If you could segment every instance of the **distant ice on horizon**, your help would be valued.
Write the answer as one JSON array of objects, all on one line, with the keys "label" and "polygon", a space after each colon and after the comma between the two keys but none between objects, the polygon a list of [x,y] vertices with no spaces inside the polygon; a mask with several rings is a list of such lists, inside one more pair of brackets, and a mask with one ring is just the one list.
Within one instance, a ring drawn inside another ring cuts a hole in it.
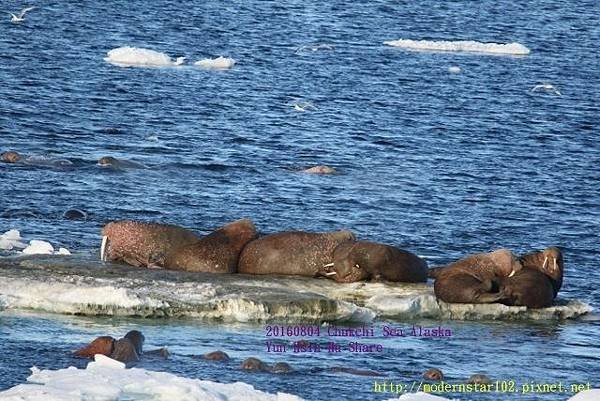
[{"label": "distant ice on horizon", "polygon": [[493,43],[485,43],[474,41],[441,41],[421,40],[399,39],[391,41],[385,41],[384,44],[389,46],[402,48],[411,50],[426,51],[461,52],[481,53],[499,55],[528,55],[531,51],[526,47],[518,42],[505,44]]}]

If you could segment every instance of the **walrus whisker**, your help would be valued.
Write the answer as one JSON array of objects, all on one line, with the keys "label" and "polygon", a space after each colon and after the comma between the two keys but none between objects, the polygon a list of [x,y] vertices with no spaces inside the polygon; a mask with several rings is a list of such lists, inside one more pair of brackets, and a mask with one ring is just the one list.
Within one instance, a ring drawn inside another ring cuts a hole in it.
[{"label": "walrus whisker", "polygon": [[326,276],[336,275],[338,273],[334,272],[328,272],[324,273]]},{"label": "walrus whisker", "polygon": [[105,254],[106,249],[106,245],[108,237],[103,235],[102,240],[100,253],[101,261],[106,261]]},{"label": "walrus whisker", "polygon": [[548,259],[548,257],[546,256],[543,263],[542,269],[545,269],[547,265]]}]

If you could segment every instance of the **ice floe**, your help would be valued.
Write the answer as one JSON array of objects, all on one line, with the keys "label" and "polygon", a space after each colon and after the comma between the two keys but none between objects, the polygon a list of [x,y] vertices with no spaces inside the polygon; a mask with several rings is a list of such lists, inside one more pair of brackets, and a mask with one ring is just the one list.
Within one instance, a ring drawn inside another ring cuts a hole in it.
[{"label": "ice floe", "polygon": [[12,229],[0,235],[0,250],[4,250],[21,249],[25,248],[28,246],[23,242],[19,231],[15,229]]},{"label": "ice floe", "polygon": [[302,401],[298,396],[285,393],[271,394],[257,390],[252,386],[243,382],[223,383],[180,377],[170,373],[151,371],[139,368],[125,369],[125,365],[98,354],[94,362],[90,362],[85,369],[69,368],[57,370],[41,370],[35,367],[31,368],[32,373],[27,379],[27,383],[18,385],[6,391],[0,393],[0,401],[55,401],[111,400],[150,401],[174,400],[183,401],[241,401],[245,400],[262,401]]},{"label": "ice floe", "polygon": [[164,53],[148,49],[132,47],[121,47],[110,50],[104,60],[111,64],[123,67],[165,67],[178,66],[183,64],[185,57],[179,57],[174,60],[171,57]]},{"label": "ice floe", "polygon": [[213,59],[208,58],[197,61],[193,64],[196,66],[207,69],[227,69],[231,68],[235,65],[236,61],[232,58],[226,58],[221,56]]},{"label": "ice floe", "polygon": [[592,389],[590,390],[586,390],[576,394],[576,395],[568,399],[568,401],[596,401],[600,400],[600,389]]},{"label": "ice floe", "polygon": [[398,47],[411,50],[428,51],[461,52],[482,53],[498,55],[528,55],[531,51],[526,47],[519,43],[510,43],[506,44],[492,43],[485,43],[474,41],[441,41],[421,40],[399,39],[391,41],[385,41],[384,44],[395,47]]},{"label": "ice floe", "polygon": [[529,309],[525,307],[511,307],[499,304],[447,304],[436,299],[431,285],[394,283],[362,283],[339,284],[330,280],[293,277],[278,277],[178,272],[174,271],[138,269],[102,263],[79,255],[65,257],[39,256],[0,259],[0,302],[6,309],[30,309],[69,314],[159,317],[188,317],[233,322],[285,321],[292,322],[333,322],[337,321],[370,322],[377,318],[400,320],[416,318],[467,320],[551,320],[576,318],[592,311],[590,306],[578,300],[558,300],[557,305],[541,309]]},{"label": "ice floe", "polygon": [[41,240],[30,240],[28,246],[24,243],[19,231],[15,229],[11,229],[0,236],[0,250],[17,250],[22,249],[22,253],[26,255],[42,254],[55,255],[71,255],[69,250],[61,247],[58,251],[55,251],[53,246],[49,242]]}]

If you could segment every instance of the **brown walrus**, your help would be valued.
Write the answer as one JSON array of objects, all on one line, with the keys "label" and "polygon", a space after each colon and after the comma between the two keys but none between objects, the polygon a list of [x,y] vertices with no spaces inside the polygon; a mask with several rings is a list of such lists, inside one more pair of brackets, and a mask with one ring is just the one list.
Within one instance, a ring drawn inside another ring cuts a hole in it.
[{"label": "brown walrus", "polygon": [[101,250],[101,260],[106,261],[112,261],[125,263],[137,267],[165,267],[165,260],[174,249],[197,242],[200,238],[192,232],[184,228],[172,225],[131,221],[118,221],[107,224],[102,230],[103,239]]},{"label": "brown walrus", "polygon": [[473,255],[444,267],[436,269],[433,275],[436,279],[434,285],[434,291],[437,298],[450,303],[491,303],[500,301],[502,297],[498,287],[498,281],[503,277],[510,277],[522,269],[522,265],[509,249],[501,249],[492,252]]},{"label": "brown walrus", "polygon": [[20,154],[14,151],[7,151],[0,154],[0,161],[7,163],[17,163],[21,158]]},{"label": "brown walrus", "polygon": [[504,296],[500,302],[507,305],[524,306],[532,308],[541,308],[551,306],[553,301],[562,285],[564,266],[562,253],[557,247],[550,247],[542,251],[533,252],[522,256],[519,260],[524,268],[513,276],[500,279],[499,292]]},{"label": "brown walrus", "polygon": [[367,279],[378,280],[386,280],[396,282],[426,282],[428,272],[426,262],[417,256],[407,251],[388,245],[364,241],[342,243],[334,249],[332,265],[325,267],[329,271],[324,273],[338,282],[354,282]]},{"label": "brown walrus", "polygon": [[167,255],[165,262],[165,267],[169,269],[199,272],[226,273],[234,273],[237,271],[238,261],[241,253],[245,246],[251,241],[257,238],[257,232],[253,223],[247,219],[242,219],[228,224],[206,236],[191,244],[184,245],[175,249]]},{"label": "brown walrus", "polygon": [[143,334],[135,329],[127,333],[123,338],[116,340],[110,336],[99,336],[86,346],[74,352],[74,356],[85,358],[92,358],[97,354],[101,354],[121,362],[128,364],[139,361],[143,353],[143,345],[145,338]]},{"label": "brown walrus", "polygon": [[75,356],[83,358],[93,358],[97,354],[101,354],[106,356],[110,356],[113,353],[115,340],[112,336],[100,336],[95,339],[88,345],[74,352]]},{"label": "brown walrus", "polygon": [[296,231],[272,234],[259,238],[249,243],[244,249],[240,257],[238,268],[238,273],[257,274],[275,274],[308,276],[312,277],[323,274],[324,266],[330,264],[333,259],[333,253],[336,247],[343,242],[356,240],[354,234],[349,231],[339,231],[327,233],[312,233]]}]

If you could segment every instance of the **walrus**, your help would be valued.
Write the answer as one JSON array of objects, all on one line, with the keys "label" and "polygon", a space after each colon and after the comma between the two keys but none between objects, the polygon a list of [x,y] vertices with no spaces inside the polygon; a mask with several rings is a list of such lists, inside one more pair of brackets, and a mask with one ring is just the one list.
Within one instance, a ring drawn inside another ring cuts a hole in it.
[{"label": "walrus", "polygon": [[141,169],[148,168],[144,164],[128,160],[117,159],[117,158],[110,156],[104,156],[98,160],[97,164],[102,167],[110,167],[115,169],[136,168]]},{"label": "walrus", "polygon": [[355,237],[352,232],[343,230],[329,233],[314,233],[294,231],[271,234],[257,239],[249,243],[244,249],[241,254],[238,267],[238,273],[257,274],[270,274],[297,275],[314,277],[323,274],[323,266],[330,264],[333,259],[333,252],[338,245],[347,241],[354,241]]},{"label": "walrus", "polygon": [[128,338],[123,338],[118,340],[114,344],[114,351],[110,354],[110,358],[111,358],[124,363],[127,364],[138,362],[140,359],[141,354],[138,354],[136,350],[136,345]]},{"label": "walrus", "polygon": [[245,359],[240,366],[242,370],[245,370],[267,372],[271,369],[269,365],[263,362],[257,358],[252,357],[248,357],[250,358]]},{"label": "walrus", "polygon": [[21,160],[21,158],[20,154],[14,151],[7,151],[0,154],[0,161],[7,163],[16,163]]},{"label": "walrus", "polygon": [[337,173],[336,169],[325,165],[318,165],[300,171],[303,173],[312,174],[319,174],[326,175],[335,174]]},{"label": "walrus", "polygon": [[93,358],[97,354],[101,354],[106,356],[110,356],[113,353],[115,340],[112,336],[100,336],[95,339],[88,345],[74,352],[75,356],[83,358]]},{"label": "walrus", "polygon": [[438,381],[443,380],[444,376],[442,371],[440,369],[436,368],[431,368],[429,369],[423,373],[423,378],[427,380],[434,381]]},{"label": "walrus", "polygon": [[223,351],[217,350],[218,351],[213,351],[202,355],[201,358],[206,360],[215,361],[229,361],[230,359],[229,355]]},{"label": "walrus", "polygon": [[537,251],[521,256],[519,260],[523,268],[513,276],[504,278],[500,280],[499,291],[503,296],[501,303],[513,306],[526,306],[530,308],[541,308],[551,306],[562,285],[564,266],[562,253],[557,247],[550,247],[542,251]]},{"label": "walrus", "polygon": [[138,267],[165,268],[165,260],[174,249],[197,242],[200,238],[189,230],[173,225],[132,221],[117,221],[106,224],[102,230],[101,260],[119,262]]},{"label": "walrus", "polygon": [[324,274],[338,282],[354,282],[362,280],[386,280],[394,282],[426,282],[428,273],[426,261],[407,251],[388,245],[364,241],[342,243],[335,248],[333,255],[333,261],[331,265],[325,266],[326,270]]},{"label": "walrus", "polygon": [[242,219],[228,224],[220,228],[208,235],[191,244],[184,245],[175,249],[169,253],[165,260],[165,268],[170,269],[197,272],[228,273],[234,273],[237,271],[238,261],[241,253],[245,246],[251,241],[257,238],[257,232],[254,224],[249,219]]},{"label": "walrus", "polygon": [[492,252],[473,255],[444,267],[435,269],[435,275],[434,292],[437,298],[449,303],[491,303],[500,301],[503,295],[499,291],[498,280],[504,277],[511,277],[523,268],[521,264],[509,249],[501,249]]}]

